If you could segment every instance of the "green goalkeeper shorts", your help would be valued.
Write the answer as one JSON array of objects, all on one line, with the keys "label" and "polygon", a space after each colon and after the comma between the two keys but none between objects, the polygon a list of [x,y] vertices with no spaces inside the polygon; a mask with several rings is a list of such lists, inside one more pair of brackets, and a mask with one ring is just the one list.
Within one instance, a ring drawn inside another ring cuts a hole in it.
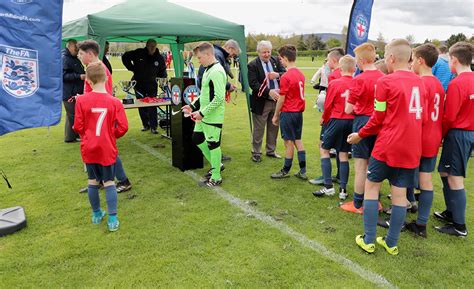
[{"label": "green goalkeeper shorts", "polygon": [[220,142],[222,129],[222,124],[208,124],[201,122],[196,122],[194,130],[194,132],[201,132],[204,134],[206,142]]}]

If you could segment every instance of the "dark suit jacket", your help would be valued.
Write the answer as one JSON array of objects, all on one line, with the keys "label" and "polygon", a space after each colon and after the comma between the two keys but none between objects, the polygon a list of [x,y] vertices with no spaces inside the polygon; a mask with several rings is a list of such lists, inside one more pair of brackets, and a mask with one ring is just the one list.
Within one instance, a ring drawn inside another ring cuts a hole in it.
[{"label": "dark suit jacket", "polygon": [[[259,88],[265,79],[265,72],[262,66],[262,62],[258,56],[248,64],[248,76],[250,88],[252,89],[252,93],[250,97],[251,111],[256,114],[260,115],[262,114],[265,103],[269,97],[269,93],[270,89],[267,87],[264,91],[261,97],[258,97]],[[281,75],[286,72],[286,70],[275,56],[271,56],[270,60],[273,70]]]}]

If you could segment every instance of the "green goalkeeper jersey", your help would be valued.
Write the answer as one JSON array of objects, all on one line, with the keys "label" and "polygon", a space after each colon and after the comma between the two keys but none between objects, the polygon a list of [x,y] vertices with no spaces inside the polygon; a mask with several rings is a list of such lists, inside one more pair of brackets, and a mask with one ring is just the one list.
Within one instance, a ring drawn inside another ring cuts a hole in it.
[{"label": "green goalkeeper jersey", "polygon": [[199,99],[200,111],[203,116],[202,122],[206,123],[213,124],[222,124],[224,120],[225,104],[225,98],[227,78],[224,68],[222,67],[220,63],[217,62],[212,64],[206,68],[202,78],[201,93]]}]

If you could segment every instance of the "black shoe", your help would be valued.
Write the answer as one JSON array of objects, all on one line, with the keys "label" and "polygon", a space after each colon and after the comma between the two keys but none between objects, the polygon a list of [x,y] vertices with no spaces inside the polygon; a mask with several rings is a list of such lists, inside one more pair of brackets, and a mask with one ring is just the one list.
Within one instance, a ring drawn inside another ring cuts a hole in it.
[{"label": "black shoe", "polygon": [[435,229],[439,232],[445,234],[461,237],[467,237],[468,231],[467,233],[467,229],[461,230],[456,229],[454,225],[450,224],[440,227],[441,226],[435,226]]},{"label": "black shoe", "polygon": [[335,194],[335,190],[334,187],[329,188],[323,187],[321,189],[312,193],[314,197],[322,197],[328,195],[326,196],[331,196]]},{"label": "black shoe", "polygon": [[150,127],[144,127],[140,130],[143,132],[150,130]]},{"label": "black shoe", "polygon": [[260,163],[262,160],[260,155],[253,155],[252,157],[252,161],[258,163]]},{"label": "black shoe", "polygon": [[118,182],[116,186],[117,192],[117,193],[121,193],[130,190],[132,187],[132,185],[128,179],[126,179],[126,180],[122,182]]},{"label": "black shoe", "polygon": [[224,161],[230,161],[233,159],[229,156],[225,156],[227,155],[222,154],[221,160]]},{"label": "black shoe", "polygon": [[337,176],[333,176],[332,178],[332,182],[335,183],[340,184],[340,180]]},{"label": "black shoe", "polygon": [[415,200],[415,202],[410,202],[407,206],[407,212],[414,213],[412,214],[417,213],[418,209],[418,204]]},{"label": "black shoe", "polygon": [[199,184],[199,186],[204,187],[213,187],[220,186],[222,183],[222,179],[220,180],[215,180],[209,179],[207,180],[201,181]]},{"label": "black shoe", "polygon": [[278,171],[278,172],[271,175],[270,177],[273,179],[281,179],[285,178],[290,177],[289,172],[287,172],[282,169],[283,170]]},{"label": "black shoe", "polygon": [[155,129],[151,129],[151,133],[154,134],[158,134],[158,131]]},{"label": "black shoe", "polygon": [[453,223],[452,214],[452,213],[446,210],[441,212],[438,211],[434,212],[433,215],[440,220],[441,220],[448,223]]},{"label": "black shoe", "polygon": [[420,225],[417,224],[416,221],[413,221],[409,223],[405,223],[405,228],[410,232],[414,233],[416,235],[414,236],[419,236],[425,238],[427,238],[427,233],[426,226]]},{"label": "black shoe", "polygon": [[[212,174],[212,167],[203,177],[204,179],[209,180],[211,178]],[[220,169],[221,172],[225,170],[225,167],[222,163]]]},{"label": "black shoe", "polygon": [[272,158],[279,159],[283,158],[279,155],[280,154],[274,153],[270,154],[266,154],[266,156]]},{"label": "black shoe", "polygon": [[386,228],[388,229],[390,225],[390,219],[385,219],[381,217],[378,217],[377,221],[377,225],[381,227]]}]

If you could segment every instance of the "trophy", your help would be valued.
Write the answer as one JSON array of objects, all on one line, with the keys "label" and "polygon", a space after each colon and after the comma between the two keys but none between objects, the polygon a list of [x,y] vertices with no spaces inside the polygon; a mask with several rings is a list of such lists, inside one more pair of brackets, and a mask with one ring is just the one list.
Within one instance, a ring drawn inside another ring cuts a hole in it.
[{"label": "trophy", "polygon": [[136,83],[135,79],[130,81],[126,80],[127,81],[119,81],[119,84],[122,89],[126,94],[126,97],[122,100],[123,104],[133,104],[134,102],[133,97],[134,99],[135,94],[134,94],[130,91],[135,87]]},{"label": "trophy", "polygon": [[161,93],[158,94],[158,97],[163,99],[166,100],[170,100],[171,98],[171,92],[169,86],[169,82],[167,78],[161,78],[157,77],[156,80],[157,84],[158,82],[158,86],[161,90]]}]

